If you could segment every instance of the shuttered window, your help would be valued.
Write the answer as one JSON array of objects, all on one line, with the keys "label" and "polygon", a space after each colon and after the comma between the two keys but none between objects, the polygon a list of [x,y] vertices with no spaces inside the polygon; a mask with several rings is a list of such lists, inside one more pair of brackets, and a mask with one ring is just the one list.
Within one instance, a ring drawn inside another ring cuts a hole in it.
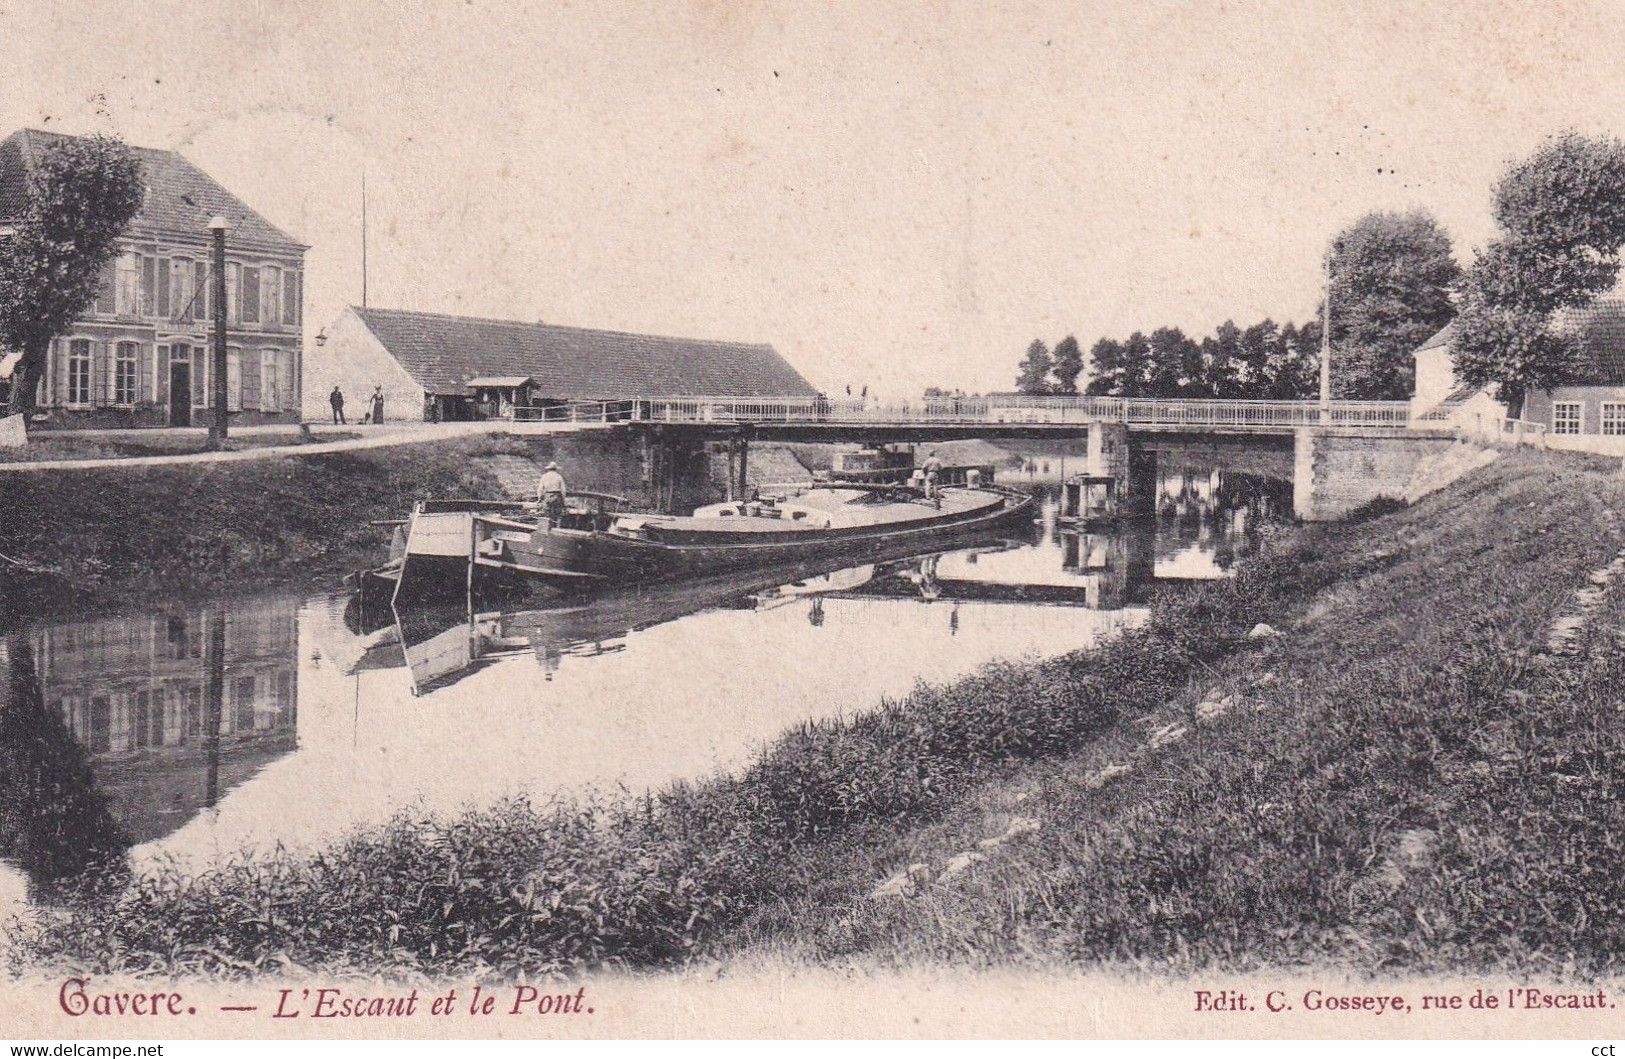
[{"label": "shuttered window", "polygon": [[171,286],[170,263],[167,259],[160,258],[156,260],[157,284],[157,298],[155,315],[162,320],[167,320],[170,316]]},{"label": "shuttered window", "polygon": [[241,396],[240,407],[258,410],[261,406],[261,355],[259,350],[248,350],[240,354],[242,361],[240,374]]},{"label": "shuttered window", "polygon": [[299,305],[299,284],[300,274],[293,271],[287,271],[283,273],[282,324],[293,326],[299,323],[298,313]]},{"label": "shuttered window", "polygon": [[117,342],[114,350],[113,373],[113,403],[122,406],[133,406],[137,400],[139,385],[140,345],[132,341]]},{"label": "shuttered window", "polygon": [[227,351],[227,411],[239,411],[243,408],[242,375],[242,352],[238,349],[232,348]]},{"label": "shuttered window", "polygon": [[191,368],[190,372],[193,395],[193,406],[198,407],[205,407],[212,404],[212,392],[209,386],[208,357],[206,348],[193,346],[191,350]]},{"label": "shuttered window", "polygon": [[281,355],[282,381],[281,399],[284,407],[290,411],[297,411],[299,407],[299,396],[297,392],[296,363],[296,353],[292,350],[284,350]]},{"label": "shuttered window", "polygon": [[74,339],[69,342],[65,374],[66,386],[65,398],[67,405],[88,406],[91,401],[92,343],[87,339]]},{"label": "shuttered window", "polygon": [[135,317],[139,311],[140,270],[139,255],[125,254],[118,258],[115,267],[115,312],[122,317]]},{"label": "shuttered window", "polygon": [[263,281],[264,321],[268,324],[279,324],[281,320],[281,270],[274,267],[267,267],[264,271]]},{"label": "shuttered window", "polygon": [[171,297],[172,301],[168,318],[174,320],[188,320],[192,318],[194,289],[193,284],[193,261],[187,258],[176,258],[171,263]]},{"label": "shuttered window", "polygon": [[211,311],[212,285],[207,264],[201,260],[194,263],[194,283],[196,294],[193,303],[193,319],[203,321],[212,320]]},{"label": "shuttered window", "polygon": [[280,411],[281,386],[280,351],[273,349],[265,349],[260,352],[261,382],[259,396],[259,408],[267,413]]},{"label": "shuttered window", "polygon": [[97,407],[109,405],[112,400],[112,348],[110,343],[95,342],[91,344],[92,358],[92,384],[94,392],[94,402]]},{"label": "shuttered window", "polygon": [[97,285],[94,300],[93,311],[100,315],[112,315],[116,310],[116,257],[105,262],[98,274]]},{"label": "shuttered window", "polygon": [[141,260],[141,297],[139,315],[143,317],[155,316],[157,300],[157,261],[154,257],[142,256]]},{"label": "shuttered window", "polygon": [[243,267],[242,272],[242,322],[247,323],[258,323],[260,319],[260,269],[252,267]]}]

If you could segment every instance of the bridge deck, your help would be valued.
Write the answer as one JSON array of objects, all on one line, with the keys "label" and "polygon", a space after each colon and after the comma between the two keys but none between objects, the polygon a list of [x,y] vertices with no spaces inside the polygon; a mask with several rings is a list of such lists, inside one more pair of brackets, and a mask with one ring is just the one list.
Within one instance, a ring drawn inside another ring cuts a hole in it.
[{"label": "bridge deck", "polygon": [[1044,436],[1085,433],[1090,423],[1120,422],[1137,431],[1198,431],[1206,433],[1287,433],[1303,427],[1332,427],[1388,432],[1409,427],[1409,402],[1333,402],[1325,406],[1313,401],[1176,400],[1084,397],[1010,397],[930,398],[918,404],[883,406],[855,399],[693,397],[689,398],[643,398],[575,403],[516,411],[516,418],[530,421],[641,423],[712,429],[732,425],[749,425],[759,433],[809,436],[840,433],[873,436]]}]

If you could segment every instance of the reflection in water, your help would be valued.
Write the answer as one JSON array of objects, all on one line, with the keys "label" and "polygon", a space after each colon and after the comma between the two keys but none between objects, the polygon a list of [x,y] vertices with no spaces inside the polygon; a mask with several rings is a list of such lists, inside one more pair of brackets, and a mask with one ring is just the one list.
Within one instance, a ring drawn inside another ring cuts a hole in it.
[{"label": "reflection in water", "polygon": [[0,789],[0,858],[20,868],[35,899],[46,898],[56,885],[96,869],[115,866],[129,843],[109,813],[107,801],[94,782],[88,750],[72,735],[60,714],[45,707],[33,646],[25,637],[13,635],[4,644],[5,692],[0,710],[0,774],[5,777]]},{"label": "reflection in water", "polygon": [[883,697],[902,697],[920,680],[951,680],[995,659],[1050,654],[1089,646],[1140,620],[1151,588],[1164,580],[1222,576],[1247,548],[1253,528],[1290,502],[1282,482],[1173,466],[1156,477],[1155,518],[1105,531],[1069,529],[1048,516],[1021,540],[981,540],[950,551],[838,570],[784,569],[615,592],[562,607],[504,612],[414,610],[362,634],[345,628],[343,599],[273,597],[205,606],[181,604],[136,617],[43,625],[5,640],[0,706],[0,904],[48,900],[56,884],[102,862],[170,857],[197,867],[248,847],[317,845],[351,826],[385,821],[405,807],[447,812],[517,794],[546,795],[616,785],[636,790],[736,766],[794,722],[869,708]]},{"label": "reflection in water", "polygon": [[[51,625],[12,635],[7,643],[9,677],[0,696],[0,753],[8,763],[0,783],[0,802],[5,805],[0,861],[17,866],[35,887],[42,887],[135,845],[164,837],[256,773],[265,763],[294,749],[298,671],[295,598],[273,598],[207,607],[177,608],[154,614]],[[12,816],[12,806],[38,806],[32,817]]]}]

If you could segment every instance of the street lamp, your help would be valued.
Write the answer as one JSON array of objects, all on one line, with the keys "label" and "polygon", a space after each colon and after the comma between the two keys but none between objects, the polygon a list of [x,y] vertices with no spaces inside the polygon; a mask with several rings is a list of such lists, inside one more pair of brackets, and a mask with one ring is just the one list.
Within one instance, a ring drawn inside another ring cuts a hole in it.
[{"label": "street lamp", "polygon": [[213,246],[213,377],[212,394],[215,407],[214,418],[209,431],[209,449],[218,451],[224,447],[228,430],[227,401],[227,348],[226,344],[227,302],[225,274],[225,239],[229,224],[223,216],[216,215],[209,222]]}]

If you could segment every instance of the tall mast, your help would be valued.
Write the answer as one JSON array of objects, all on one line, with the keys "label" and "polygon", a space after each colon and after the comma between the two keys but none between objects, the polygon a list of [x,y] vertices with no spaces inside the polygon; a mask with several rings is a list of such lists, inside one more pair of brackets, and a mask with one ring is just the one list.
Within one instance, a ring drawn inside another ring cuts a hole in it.
[{"label": "tall mast", "polygon": [[368,267],[367,254],[368,249],[367,244],[368,239],[367,224],[367,205],[365,171],[364,166],[361,175],[361,219],[362,223],[361,256],[361,304],[363,308],[367,307],[367,271]]}]

